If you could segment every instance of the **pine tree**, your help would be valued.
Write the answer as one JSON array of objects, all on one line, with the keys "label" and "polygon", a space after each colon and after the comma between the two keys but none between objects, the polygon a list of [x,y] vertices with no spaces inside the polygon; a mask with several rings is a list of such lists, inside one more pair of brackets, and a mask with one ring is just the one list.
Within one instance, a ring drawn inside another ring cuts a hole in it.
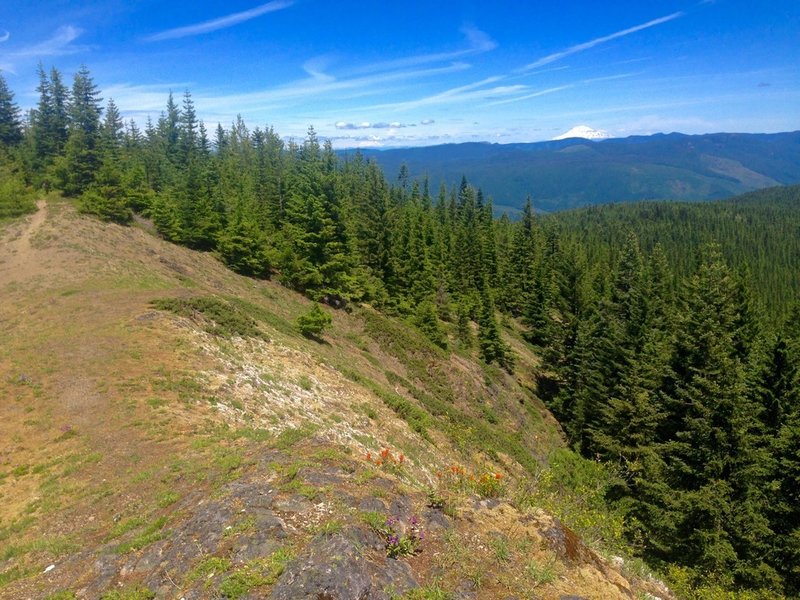
[{"label": "pine tree", "polygon": [[417,305],[412,323],[418,328],[435,344],[443,349],[447,349],[447,338],[440,324],[435,304],[429,300],[424,300]]},{"label": "pine tree", "polygon": [[774,574],[765,562],[770,531],[763,511],[761,459],[758,455],[756,408],[746,397],[746,369],[736,349],[736,288],[734,278],[715,247],[709,247],[696,273],[687,283],[683,297],[673,364],[673,380],[668,386],[674,430],[669,437],[667,452],[668,475],[681,516],[676,526],[669,555],[671,559],[692,566],[701,572],[746,585],[757,585],[775,581]]},{"label": "pine tree", "polygon": [[484,287],[481,294],[478,318],[478,342],[481,358],[487,363],[496,363],[510,372],[513,368],[513,359],[510,348],[504,343],[501,337],[495,313],[495,307],[488,288]]},{"label": "pine tree", "polygon": [[800,304],[797,304],[784,324],[774,344],[763,388],[765,392],[765,407],[763,422],[767,432],[773,436],[769,450],[774,461],[772,467],[772,486],[775,492],[771,500],[769,514],[771,526],[776,535],[773,564],[783,578],[786,592],[790,597],[800,594],[800,526],[800,444]]},{"label": "pine tree", "polygon": [[22,132],[19,114],[19,109],[14,100],[13,92],[8,88],[7,82],[0,71],[0,145],[10,146],[14,146],[18,144],[22,141]]},{"label": "pine tree", "polygon": [[69,135],[63,156],[56,168],[61,187],[67,195],[78,196],[90,186],[103,160],[100,147],[101,107],[98,89],[85,66],[81,66],[74,78],[69,110],[70,114]]},{"label": "pine tree", "polygon": [[37,88],[39,99],[36,109],[32,111],[31,120],[32,129],[31,133],[34,158],[34,167],[41,173],[63,152],[68,135],[67,129],[69,118],[68,110],[69,94],[62,81],[60,72],[52,67],[49,77],[40,62],[38,69],[39,83]]}]

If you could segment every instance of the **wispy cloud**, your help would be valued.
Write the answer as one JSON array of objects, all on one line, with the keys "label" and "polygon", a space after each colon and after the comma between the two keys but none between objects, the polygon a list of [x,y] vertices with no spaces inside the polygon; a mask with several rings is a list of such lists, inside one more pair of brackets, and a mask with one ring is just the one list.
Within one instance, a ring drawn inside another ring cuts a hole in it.
[{"label": "wispy cloud", "polygon": [[334,81],[336,78],[324,72],[332,60],[330,56],[324,55],[307,60],[303,65],[303,70],[311,76],[311,78],[317,81],[326,82]]},{"label": "wispy cloud", "polygon": [[523,71],[534,69],[557,61],[569,56],[588,50],[605,43],[676,19],[685,15],[686,13],[679,11],[662,17],[601,37],[579,44],[570,47],[562,51],[550,54],[531,63],[522,68]]},{"label": "wispy cloud", "polygon": [[213,100],[222,104],[244,107],[269,103],[277,105],[318,96],[335,94],[340,97],[344,94],[350,95],[356,92],[360,95],[378,94],[385,90],[380,87],[388,83],[406,80],[413,80],[466,70],[470,68],[466,63],[453,63],[445,66],[381,73],[369,76],[348,78],[339,80],[332,77],[325,79],[313,77],[289,83],[275,88],[247,93],[214,97]]},{"label": "wispy cloud", "polygon": [[367,107],[368,110],[384,110],[389,109],[402,111],[427,106],[455,103],[478,99],[485,99],[517,93],[526,90],[528,86],[520,85],[485,87],[504,79],[504,76],[491,76],[479,81],[449,89],[442,92],[413,100],[393,103],[381,104]]},{"label": "wispy cloud", "polygon": [[18,58],[24,58],[65,55],[80,52],[85,50],[86,46],[77,46],[72,44],[84,31],[71,25],[66,25],[58,28],[52,37],[42,42],[13,51],[8,52],[7,56]]},{"label": "wispy cloud", "polygon": [[373,63],[353,69],[350,73],[354,75],[359,74],[405,68],[438,62],[447,62],[490,51],[496,48],[498,44],[487,34],[474,26],[463,26],[460,31],[466,37],[467,47],[449,52],[434,53],[415,55],[387,61],[382,61]]},{"label": "wispy cloud", "polygon": [[542,90],[532,93],[508,99],[500,100],[489,103],[489,105],[501,105],[542,96],[554,93],[574,87],[573,83],[567,85],[563,85]]},{"label": "wispy cloud", "polygon": [[166,30],[146,37],[145,41],[153,42],[199,35],[234,26],[265,14],[278,11],[293,6],[293,0],[274,0],[248,10],[190,25]]},{"label": "wispy cloud", "polygon": [[638,75],[642,74],[642,70],[638,72],[631,72],[611,75],[605,76],[595,77],[582,80],[581,83],[585,84],[599,82],[616,80],[629,78]]},{"label": "wispy cloud", "polygon": [[0,43],[8,41],[10,38],[10,32],[6,30],[5,31],[1,36],[0,34]]}]

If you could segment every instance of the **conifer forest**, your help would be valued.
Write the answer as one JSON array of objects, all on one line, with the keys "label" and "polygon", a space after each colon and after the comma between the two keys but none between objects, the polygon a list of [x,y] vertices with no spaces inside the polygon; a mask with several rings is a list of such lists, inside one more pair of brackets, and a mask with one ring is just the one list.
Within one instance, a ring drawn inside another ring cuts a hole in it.
[{"label": "conifer forest", "polygon": [[409,177],[407,169],[388,174],[356,152],[342,157],[310,127],[304,140],[286,140],[270,127],[249,127],[242,118],[210,128],[198,118],[190,91],[166,98],[160,118],[145,123],[125,122],[113,100],[103,98],[85,66],[70,81],[57,69],[40,67],[36,108],[23,115],[8,84],[0,73],[0,220],[33,211],[41,193],[57,192],[75,200],[81,211],[118,224],[145,223],[170,242],[216,255],[233,271],[255,278],[272,279],[336,310],[362,303],[404,319],[446,352],[454,345],[475,346],[484,362],[515,373],[515,355],[504,337],[517,334],[542,357],[537,392],[560,423],[571,447],[588,459],[604,464],[611,480],[605,501],[624,515],[624,537],[639,556],[656,569],[679,566],[697,583],[762,594],[800,594],[800,186],[773,188],[727,200],[699,203],[650,202],[594,207],[545,215],[536,212],[536,197],[528,199],[520,218],[494,217],[492,200],[464,179],[456,187]]}]

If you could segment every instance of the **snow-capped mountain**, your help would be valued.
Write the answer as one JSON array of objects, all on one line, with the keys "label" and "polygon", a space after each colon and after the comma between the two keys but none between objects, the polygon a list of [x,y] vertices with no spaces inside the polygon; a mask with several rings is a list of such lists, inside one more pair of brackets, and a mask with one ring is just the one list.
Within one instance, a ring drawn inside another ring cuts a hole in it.
[{"label": "snow-capped mountain", "polygon": [[591,140],[609,139],[611,136],[607,131],[595,129],[585,125],[579,125],[574,127],[565,133],[553,138],[555,140],[561,140],[571,138],[583,138]]}]

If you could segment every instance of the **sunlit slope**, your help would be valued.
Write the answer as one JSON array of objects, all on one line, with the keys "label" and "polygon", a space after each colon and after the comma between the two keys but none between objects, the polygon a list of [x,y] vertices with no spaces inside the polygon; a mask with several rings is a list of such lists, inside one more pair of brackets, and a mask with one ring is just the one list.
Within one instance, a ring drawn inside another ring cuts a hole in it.
[{"label": "sunlit slope", "polygon": [[480,599],[516,595],[555,598],[568,594],[627,599],[632,592],[659,589],[599,555],[545,511],[560,503],[587,518],[592,546],[601,547],[607,530],[597,515],[545,476],[547,458],[564,444],[557,425],[535,396],[536,359],[508,328],[505,335],[517,354],[515,375],[479,364],[471,347],[444,353],[409,325],[364,307],[332,312],[333,324],[317,341],[299,335],[294,320],[310,308],[308,300],[274,283],[236,276],[209,255],[167,244],[150,233],[146,222],[127,229],[79,216],[67,201],[41,201],[37,213],[2,226],[0,241],[0,598],[215,598],[219,597],[332,598],[447,597],[461,589]]}]

